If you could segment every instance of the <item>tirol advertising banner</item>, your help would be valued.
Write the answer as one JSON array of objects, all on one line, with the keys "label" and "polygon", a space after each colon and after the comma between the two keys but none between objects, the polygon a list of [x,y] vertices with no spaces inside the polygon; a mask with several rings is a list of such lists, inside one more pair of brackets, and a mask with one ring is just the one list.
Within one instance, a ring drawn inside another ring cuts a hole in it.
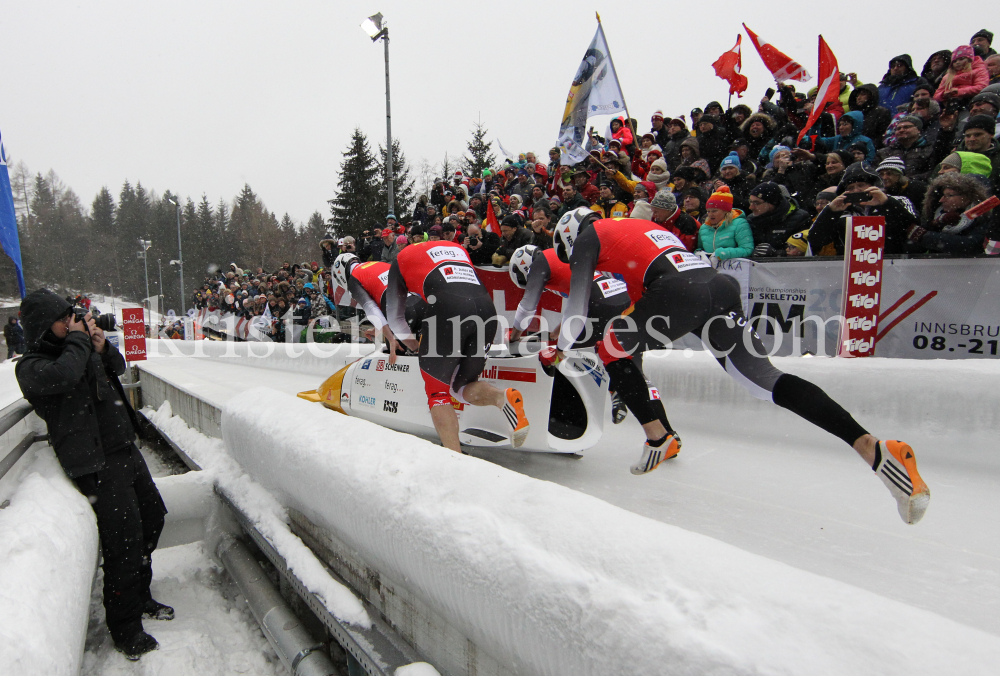
[{"label": "tirol advertising banner", "polygon": [[127,362],[146,360],[146,344],[144,312],[144,308],[122,308],[122,314],[123,318],[122,325],[125,350],[124,355]]},{"label": "tirol advertising banner", "polygon": [[879,322],[882,266],[885,240],[885,219],[881,217],[862,217],[847,217],[844,274],[842,284],[842,311],[843,319],[838,349],[838,357],[866,357],[874,355]]}]

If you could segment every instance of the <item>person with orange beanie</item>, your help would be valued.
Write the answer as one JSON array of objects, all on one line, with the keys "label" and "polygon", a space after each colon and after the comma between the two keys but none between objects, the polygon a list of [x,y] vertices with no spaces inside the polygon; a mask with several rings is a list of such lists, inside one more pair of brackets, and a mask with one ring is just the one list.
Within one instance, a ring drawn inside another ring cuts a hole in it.
[{"label": "person with orange beanie", "polygon": [[733,197],[728,187],[723,185],[712,194],[705,204],[705,217],[698,234],[698,249],[720,260],[749,257],[753,251],[754,243],[752,231],[749,224],[742,211],[733,208]]}]

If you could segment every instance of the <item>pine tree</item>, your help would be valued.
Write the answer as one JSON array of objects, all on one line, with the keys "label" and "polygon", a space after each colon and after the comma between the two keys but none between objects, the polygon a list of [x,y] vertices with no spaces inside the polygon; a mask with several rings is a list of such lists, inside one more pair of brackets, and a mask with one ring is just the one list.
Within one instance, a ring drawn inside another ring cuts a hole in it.
[{"label": "pine tree", "polygon": [[[400,148],[398,140],[393,140],[393,161],[394,211],[399,219],[403,219],[411,213],[414,200],[414,182],[410,176],[410,168],[404,154]],[[384,182],[379,188],[378,199],[378,211],[382,214],[389,214],[386,185]],[[377,165],[378,175],[386,177],[386,151],[384,146],[380,144]],[[363,229],[382,226],[380,219]]]},{"label": "pine tree", "polygon": [[[463,158],[462,169],[466,176],[473,177],[480,177],[484,169],[492,168],[496,160],[495,156],[492,151],[492,142],[484,142],[489,131],[478,121],[473,132],[472,139],[467,145],[469,155]],[[448,182],[451,177],[446,174],[444,178]]]},{"label": "pine tree", "polygon": [[376,159],[372,154],[367,140],[360,128],[355,128],[348,149],[344,153],[338,180],[336,198],[329,200],[333,230],[340,237],[348,235],[359,237],[362,231],[371,228],[373,223],[380,223],[384,220],[385,212],[379,213],[379,201],[378,168]]}]

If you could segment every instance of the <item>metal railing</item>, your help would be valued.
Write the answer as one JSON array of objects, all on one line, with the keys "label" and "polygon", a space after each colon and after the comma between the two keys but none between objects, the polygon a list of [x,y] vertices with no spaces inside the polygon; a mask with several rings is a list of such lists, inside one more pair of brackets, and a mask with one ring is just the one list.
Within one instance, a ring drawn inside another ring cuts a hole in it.
[{"label": "metal railing", "polygon": [[[39,435],[30,430],[0,461],[0,479],[2,479],[13,466],[36,441],[43,441],[48,439],[48,435]],[[33,408],[26,400],[22,398],[0,410],[0,436],[7,433],[18,423],[32,412]]]}]

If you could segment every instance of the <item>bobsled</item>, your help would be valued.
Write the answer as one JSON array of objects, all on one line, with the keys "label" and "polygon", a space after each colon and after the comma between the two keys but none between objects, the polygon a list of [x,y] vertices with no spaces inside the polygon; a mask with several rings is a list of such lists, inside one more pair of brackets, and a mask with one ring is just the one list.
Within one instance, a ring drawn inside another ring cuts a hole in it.
[{"label": "bobsled", "polygon": [[[520,451],[579,454],[596,444],[602,435],[609,377],[596,355],[590,351],[574,352],[547,374],[540,364],[536,351],[524,354],[515,350],[532,348],[515,344],[513,354],[507,345],[492,346],[480,379],[500,389],[515,387],[522,393],[531,431]],[[430,414],[417,356],[398,356],[395,364],[389,364],[389,355],[383,351],[374,353],[349,364],[331,376],[315,391],[301,392],[299,396],[344,414],[365,419],[395,430],[439,442]],[[500,409],[463,404],[452,399],[459,420],[460,442],[465,446],[496,448],[511,447],[509,426]]]}]

